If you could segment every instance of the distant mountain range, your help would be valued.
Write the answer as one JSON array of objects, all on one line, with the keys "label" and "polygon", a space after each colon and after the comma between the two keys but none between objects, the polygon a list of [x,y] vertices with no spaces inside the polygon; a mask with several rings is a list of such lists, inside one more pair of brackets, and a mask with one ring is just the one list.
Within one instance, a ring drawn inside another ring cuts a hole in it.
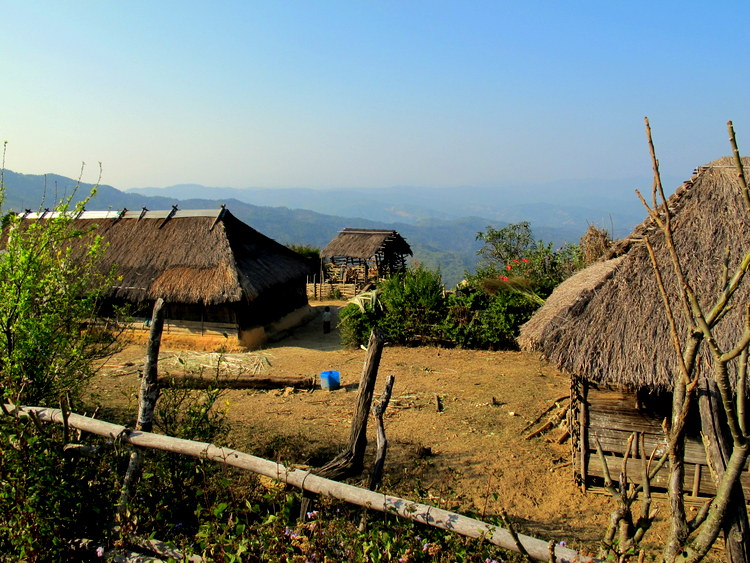
[{"label": "distant mountain range", "polygon": [[[261,189],[214,188],[197,185],[178,185],[165,188],[142,188],[123,191],[101,184],[88,209],[167,209],[176,204],[182,209],[218,208],[223,202],[240,219],[282,244],[303,244],[322,248],[344,227],[385,228],[398,230],[413,248],[415,258],[431,268],[440,268],[447,286],[452,286],[476,267],[478,245],[475,235],[490,225],[497,228],[513,222],[530,221],[536,237],[557,244],[576,242],[591,223],[609,229],[617,238],[626,234],[646,216],[635,196],[618,196],[614,194],[632,193],[632,188],[650,186],[650,181],[637,178],[603,189],[604,182],[540,185],[502,189],[472,188],[439,189],[404,187],[381,189],[319,189],[297,188]],[[20,210],[53,207],[56,201],[74,193],[78,182],[70,178],[53,174],[27,175],[6,170],[4,174],[5,194],[4,209]],[[91,184],[80,184],[73,198],[78,200],[90,192]]]},{"label": "distant mountain range", "polygon": [[184,184],[161,188],[134,188],[126,191],[132,194],[189,199],[194,198],[224,200],[235,199],[252,205],[305,209],[328,215],[366,219],[383,222],[416,224],[433,219],[451,220],[467,217],[480,217],[489,223],[529,221],[532,225],[574,230],[579,233],[592,223],[626,234],[644,216],[644,212],[633,191],[635,187],[650,189],[650,179],[633,178],[608,184],[604,181],[566,182],[547,184],[508,186],[501,188],[445,188],[395,187],[379,189],[355,188],[331,189],[289,188],[281,189],[208,187],[195,184]]}]

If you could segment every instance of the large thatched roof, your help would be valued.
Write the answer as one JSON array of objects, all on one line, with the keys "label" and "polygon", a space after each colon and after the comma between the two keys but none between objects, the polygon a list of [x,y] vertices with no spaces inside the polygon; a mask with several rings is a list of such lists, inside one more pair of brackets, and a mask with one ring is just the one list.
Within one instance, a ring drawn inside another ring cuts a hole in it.
[{"label": "large thatched roof", "polygon": [[366,260],[379,253],[385,254],[412,255],[412,250],[408,244],[397,231],[393,230],[344,228],[321,252],[321,256],[325,258],[342,256]]},{"label": "large thatched roof", "polygon": [[[648,218],[615,247],[620,259],[592,266],[565,282],[527,324],[522,327],[519,342],[523,348],[538,350],[561,369],[596,382],[670,388],[676,360],[664,309],[643,237],[648,236],[654,248],[668,293],[675,297],[673,307],[682,335],[687,327],[677,295],[677,286],[663,236]],[[742,203],[738,177],[731,158],[726,157],[699,168],[695,176],[680,187],[667,201],[674,214],[674,240],[689,281],[693,286],[705,308],[709,307],[722,287],[722,270],[728,247],[731,272],[750,248],[750,214]],[[745,304],[750,301],[750,279],[746,279],[735,298],[735,306],[715,331],[721,345],[727,347],[742,333],[746,314]],[[743,164],[750,167],[750,157]]]},{"label": "large thatched roof", "polygon": [[[164,298],[167,302],[212,305],[254,300],[269,288],[295,280],[304,280],[308,270],[307,262],[301,256],[243,223],[223,207],[219,210],[124,211],[85,212],[76,219],[76,226],[85,227],[97,226],[92,232],[102,236],[107,246],[104,257],[105,267],[114,266],[121,281],[115,289],[113,297],[136,303]],[[38,214],[26,214],[27,218],[38,218]]]}]

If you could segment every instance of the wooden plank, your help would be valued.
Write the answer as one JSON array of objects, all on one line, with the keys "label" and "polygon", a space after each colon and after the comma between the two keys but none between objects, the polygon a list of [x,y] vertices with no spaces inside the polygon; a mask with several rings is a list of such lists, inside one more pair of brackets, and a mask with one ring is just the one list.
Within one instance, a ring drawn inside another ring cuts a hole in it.
[{"label": "wooden plank", "polygon": [[616,410],[602,410],[601,404],[594,404],[590,403],[590,416],[591,424],[600,427],[612,428],[627,431],[633,431],[637,430],[654,434],[662,434],[662,426],[661,421],[636,410],[632,408],[628,410],[614,411]]},{"label": "wooden plank", "polygon": [[692,491],[692,496],[698,496],[700,489],[700,483],[702,471],[702,466],[698,464],[694,468],[694,475]]},{"label": "wooden plank", "polygon": [[[579,416],[580,432],[580,443],[583,445],[588,444],[589,428],[588,384],[585,380],[581,380],[581,391],[582,399],[580,402]],[[581,483],[582,490],[585,492],[588,480],[588,458],[585,446],[581,447],[580,454],[580,471],[582,480]]]},{"label": "wooden plank", "polygon": [[[594,452],[596,449],[596,444],[594,438],[598,438],[604,452],[624,455],[627,447],[627,442],[632,432],[608,428],[594,427],[592,423],[589,427],[589,439],[587,445],[588,450]],[[705,451],[702,444],[696,440],[688,439],[685,445],[685,460],[689,463],[707,465]],[[640,432],[644,437],[646,455],[650,456],[655,448],[665,443],[665,439],[663,435],[644,432]]]},{"label": "wooden plank", "polygon": [[[701,473],[698,477],[699,486],[697,490],[699,495],[711,496],[716,493],[716,486],[709,472],[701,469]],[[599,456],[594,453],[589,455],[588,466],[589,476],[604,477],[603,467]],[[687,491],[695,490],[696,464],[685,464],[685,472],[684,485]],[[669,473],[668,467],[664,466],[651,481],[651,486],[667,490]],[[622,466],[622,457],[605,455],[611,475],[618,475]],[[636,459],[635,464],[631,459],[628,464],[630,482],[640,483],[640,461]],[[746,470],[741,477],[741,482],[746,498],[750,498],[750,474]]]},{"label": "wooden plank", "polygon": [[[686,506],[698,509],[706,503],[706,497],[696,497],[689,495],[685,495],[684,500]],[[603,486],[590,486],[588,490],[594,494],[606,495],[611,497],[611,492]],[[668,494],[663,491],[652,491],[651,495],[653,499],[657,499],[663,501],[668,501]],[[716,548],[716,544],[714,544],[714,548]]]}]

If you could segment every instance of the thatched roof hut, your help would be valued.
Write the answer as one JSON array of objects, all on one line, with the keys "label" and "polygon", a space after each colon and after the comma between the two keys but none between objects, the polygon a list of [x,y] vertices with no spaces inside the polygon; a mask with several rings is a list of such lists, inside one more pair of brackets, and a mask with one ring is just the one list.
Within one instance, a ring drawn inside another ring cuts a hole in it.
[{"label": "thatched roof hut", "polygon": [[[628,236],[613,247],[608,261],[594,265],[572,277],[555,290],[546,303],[520,331],[519,343],[523,349],[538,351],[555,365],[573,376],[574,435],[573,444],[582,460],[578,469],[585,480],[587,476],[586,458],[593,448],[587,436],[590,431],[609,440],[611,453],[622,455],[616,444],[624,444],[630,432],[635,431],[650,436],[652,446],[662,440],[661,422],[669,413],[669,394],[677,368],[677,360],[666,315],[644,239],[648,237],[654,249],[667,292],[672,298],[679,334],[686,334],[687,324],[682,315],[677,283],[664,237],[649,217]],[[724,260],[728,256],[730,272],[736,267],[750,247],[750,215],[744,205],[733,159],[726,157],[702,167],[669,198],[667,203],[673,215],[675,245],[688,279],[705,307],[710,307],[723,287]],[[745,322],[746,308],[738,306],[731,309],[715,330],[718,341],[725,348],[741,334]],[[689,455],[696,466],[695,493],[706,491],[711,480],[701,476],[699,465],[705,464],[705,455],[697,435]],[[745,283],[735,296],[735,303],[750,303],[750,283]],[[595,454],[591,461],[592,467],[598,463]],[[750,166],[749,157],[743,163]]]},{"label": "thatched roof hut", "polygon": [[[667,319],[644,240],[647,235],[654,249],[668,293],[675,298],[674,306],[679,313],[678,289],[664,239],[651,219],[647,219],[628,237],[619,242],[609,255],[620,259],[595,265],[573,277],[558,289],[565,296],[551,298],[521,330],[519,342],[524,348],[537,350],[561,369],[595,382],[621,384],[633,388],[643,386],[670,390],[675,366],[675,357]],[[732,158],[726,157],[699,168],[695,176],[683,184],[667,201],[674,216],[674,241],[688,279],[706,306],[716,298],[722,286],[722,275],[727,249],[729,253],[730,269],[736,266],[750,247],[750,215],[741,200],[740,188]],[[745,310],[736,306],[721,324],[716,334],[724,346],[740,333],[745,321]],[[750,300],[750,282],[736,296],[738,304]],[[683,320],[678,328],[683,335],[686,326]],[[576,283],[588,279],[576,289]],[[745,158],[746,166],[750,165],[750,158]]]},{"label": "thatched roof hut", "polygon": [[[269,326],[295,311],[307,306],[305,283],[309,268],[308,262],[301,256],[245,224],[223,207],[217,210],[117,211],[85,211],[74,220],[77,227],[94,227],[92,232],[103,237],[106,247],[102,266],[106,269],[113,267],[121,279],[110,296],[112,303],[128,303],[139,313],[147,315],[154,301],[161,296],[168,304],[168,323],[200,323],[202,333],[208,325],[223,332],[228,328],[236,331],[240,341],[248,340],[248,331]],[[40,218],[38,214],[27,214],[28,219]]]},{"label": "thatched roof hut", "polygon": [[328,264],[329,276],[338,277],[340,281],[349,281],[345,278],[350,277],[365,281],[375,278],[387,276],[402,270],[406,267],[406,257],[413,255],[411,248],[402,236],[395,230],[344,228],[321,252],[321,259]]}]

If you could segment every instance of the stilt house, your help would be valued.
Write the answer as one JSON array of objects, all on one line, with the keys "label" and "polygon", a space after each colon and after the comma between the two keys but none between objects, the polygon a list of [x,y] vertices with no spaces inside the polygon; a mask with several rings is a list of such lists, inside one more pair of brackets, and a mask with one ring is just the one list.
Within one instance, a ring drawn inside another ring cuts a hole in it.
[{"label": "stilt house", "polygon": [[[100,235],[106,246],[102,267],[108,271],[111,267],[121,279],[114,288],[105,306],[128,304],[134,317],[142,319],[133,326],[143,326],[157,298],[163,298],[167,305],[164,337],[202,336],[205,346],[226,344],[249,348],[257,347],[275,334],[300,322],[310,313],[305,290],[305,281],[310,269],[304,258],[240,221],[223,207],[217,210],[129,211],[84,211],[75,221],[77,227],[89,228],[93,234]],[[28,219],[40,218],[38,214],[27,214]],[[206,337],[212,338],[214,343],[207,343]]]},{"label": "stilt house", "polygon": [[[667,292],[673,298],[678,334],[685,335],[687,327],[678,298],[678,289],[664,237],[650,218],[614,247],[608,260],[589,267],[562,283],[529,322],[522,326],[518,342],[524,350],[535,350],[571,376],[571,408],[569,417],[575,473],[585,487],[603,477],[603,467],[596,452],[595,437],[599,440],[614,476],[620,469],[630,434],[645,437],[645,452],[635,451],[635,456],[650,455],[665,442],[662,422],[671,418],[671,393],[678,366],[667,317],[644,239],[647,235],[654,249]],[[723,288],[724,259],[728,256],[731,272],[750,249],[750,215],[744,204],[733,158],[723,158],[702,167],[667,200],[673,215],[675,247],[689,279],[704,306],[713,303]],[[715,487],[699,432],[698,412],[690,414],[690,430],[686,447],[685,491],[694,495],[715,493]],[[743,333],[750,296],[750,279],[746,279],[734,299],[735,304],[715,330],[718,341],[725,349]],[[652,484],[666,487],[668,469],[663,469]],[[742,476],[746,496],[750,491],[750,474]],[[631,480],[640,481],[639,471],[632,471]],[[750,159],[744,160],[746,170],[750,164]]]},{"label": "stilt house", "polygon": [[361,289],[367,284],[405,270],[407,257],[413,255],[411,248],[402,236],[395,230],[344,228],[321,252],[321,259],[323,276],[329,283],[352,287],[355,291]]}]

